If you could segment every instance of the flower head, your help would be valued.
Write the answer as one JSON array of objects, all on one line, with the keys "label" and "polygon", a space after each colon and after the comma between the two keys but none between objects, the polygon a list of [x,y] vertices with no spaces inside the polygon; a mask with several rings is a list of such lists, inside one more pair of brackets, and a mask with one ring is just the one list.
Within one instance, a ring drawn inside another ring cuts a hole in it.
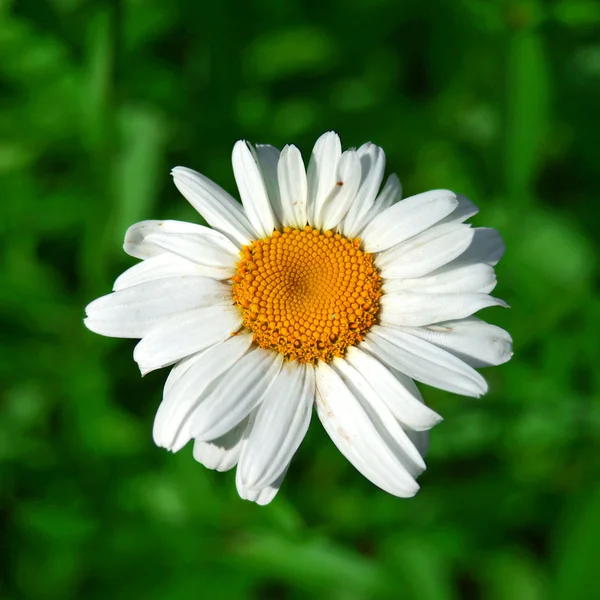
[{"label": "flower head", "polygon": [[174,184],[212,227],[175,221],[146,221],[133,225],[126,234],[124,250],[141,261],[117,278],[112,292],[87,306],[86,327],[106,336],[141,338],[133,354],[143,374],[173,364],[154,423],[155,443],[176,452],[193,439],[195,459],[209,468],[225,471],[237,465],[236,484],[241,497],[266,505],[274,497],[310,423],[313,407],[336,446],[365,477],[390,494],[409,498],[419,489],[415,479],[424,469],[429,430],[442,418],[425,405],[413,379],[454,393],[478,397],[487,391],[486,380],[473,368],[504,363],[512,355],[510,336],[503,330],[471,316],[480,309],[506,303],[489,295],[496,283],[494,269],[505,248],[495,229],[473,228],[464,222],[478,211],[467,198],[446,190],[435,190],[401,200],[401,184],[392,174],[380,191],[386,162],[383,150],[371,143],[342,152],[339,137],[330,131],[317,140],[307,170],[296,146],[282,148],[238,142],[233,149],[233,167],[242,205],[209,179],[187,168],[173,169]]}]

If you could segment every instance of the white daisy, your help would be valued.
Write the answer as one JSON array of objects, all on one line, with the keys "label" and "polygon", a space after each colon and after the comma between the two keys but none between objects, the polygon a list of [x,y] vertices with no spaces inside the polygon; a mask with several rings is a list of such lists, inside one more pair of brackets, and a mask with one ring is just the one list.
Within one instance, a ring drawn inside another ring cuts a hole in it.
[{"label": "white daisy", "polygon": [[487,392],[486,381],[473,367],[503,364],[512,355],[509,334],[472,316],[479,309],[506,303],[489,295],[496,283],[493,267],[505,250],[497,231],[464,224],[478,210],[468,199],[447,190],[431,191],[401,200],[400,180],[392,174],[379,192],[386,164],[383,150],[372,143],[342,152],[339,136],[330,131],[317,140],[306,171],[300,152],[293,144],[282,149],[238,141],[233,150],[233,167],[242,205],[212,181],[190,169],[178,167],[172,171],[176,187],[213,228],[177,221],[146,221],[133,225],[126,234],[124,250],[141,261],[117,278],[113,292],[88,305],[86,327],[105,336],[141,338],[133,354],[143,374],[173,364],[156,417],[153,431],[155,443],[175,452],[194,439],[194,458],[208,468],[224,471],[237,466],[236,485],[241,497],[264,505],[272,500],[310,424],[312,406],[336,446],[365,477],[387,492],[402,497],[414,496],[419,486],[414,479],[424,470],[429,431],[442,417],[426,407],[413,379],[451,392],[477,397]]}]

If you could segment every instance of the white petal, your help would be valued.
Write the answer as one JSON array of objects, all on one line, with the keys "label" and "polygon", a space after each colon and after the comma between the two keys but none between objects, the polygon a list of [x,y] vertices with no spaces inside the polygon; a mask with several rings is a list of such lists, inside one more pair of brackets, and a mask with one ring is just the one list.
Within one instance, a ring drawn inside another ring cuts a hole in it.
[{"label": "white petal", "polygon": [[223,279],[230,278],[235,272],[236,263],[239,259],[239,255],[233,256],[210,243],[200,236],[193,234],[151,234],[146,240],[168,250],[172,253],[195,263],[202,267],[205,272],[216,275],[215,279]]},{"label": "white petal", "polygon": [[216,279],[226,279],[234,275],[236,264],[240,260],[239,252],[235,256],[218,247],[202,236],[194,234],[152,234],[147,237],[148,241],[167,250],[172,253],[195,263],[204,268],[207,273],[213,273],[217,275]]},{"label": "white petal", "polygon": [[512,338],[505,330],[487,323],[475,317],[470,317],[459,320],[442,322],[426,327],[410,328],[405,331],[440,347],[448,351],[473,367],[481,367],[504,364],[512,357]]},{"label": "white petal", "polygon": [[232,160],[234,174],[242,202],[249,220],[253,227],[261,237],[270,236],[275,228],[275,221],[267,190],[257,158],[251,150],[247,142],[240,140],[234,146]]},{"label": "white petal", "polygon": [[192,429],[193,436],[202,440],[212,440],[222,435],[233,428],[246,417],[255,408],[260,404],[269,390],[281,368],[283,359],[281,354],[260,348],[256,348],[244,356],[227,376],[219,380],[214,388],[198,407],[194,415]]},{"label": "white petal", "polygon": [[247,488],[260,489],[272,482],[281,474],[290,462],[303,439],[309,426],[315,394],[314,369],[311,365],[306,365],[295,362],[285,362],[275,381],[258,410],[250,433],[242,453],[238,468],[238,473],[243,486]]},{"label": "white petal", "polygon": [[368,383],[386,404],[393,415],[401,424],[416,430],[428,430],[443,420],[443,418],[424,404],[420,393],[412,380],[401,373],[397,377],[391,372],[376,358],[356,347],[349,347],[346,354],[346,361],[365,377]]},{"label": "white petal", "polygon": [[164,253],[165,249],[158,246],[148,241],[147,237],[152,234],[159,233],[184,234],[204,234],[214,238],[223,236],[217,232],[197,224],[172,220],[147,220],[136,223],[129,227],[125,235],[124,246],[125,252],[131,256],[141,259],[146,259],[154,257]]},{"label": "white petal", "polygon": [[445,190],[435,190],[407,198],[395,204],[375,217],[365,228],[361,235],[366,252],[379,252],[398,244],[427,229],[451,213],[458,204],[455,193]]},{"label": "white petal", "polygon": [[163,400],[156,414],[153,431],[154,440],[157,445],[176,452],[191,440],[190,425],[194,410],[206,395],[212,383],[220,376],[234,367],[251,346],[252,338],[250,333],[229,337],[225,342],[217,344],[199,353],[183,368],[178,365],[174,370],[179,369],[178,377],[168,378],[163,394]]},{"label": "white petal", "polygon": [[473,235],[473,230],[467,225],[455,225],[435,226],[429,230],[420,234],[377,255],[375,263],[382,277],[387,278],[411,278],[423,276],[445,265],[464,252],[471,242]]},{"label": "white petal", "polygon": [[173,440],[176,434],[177,430],[175,429],[169,434],[168,424],[172,414],[176,409],[180,400],[180,396],[174,396],[172,392],[178,382],[187,372],[205,359],[207,355],[218,343],[206,349],[191,355],[176,363],[170,371],[163,389],[163,400],[159,405],[154,418],[154,424],[152,430],[152,437],[156,445],[162,448],[171,448],[173,445]]},{"label": "white petal", "polygon": [[320,362],[316,370],[317,395],[316,399],[317,413],[331,439],[342,453],[363,475],[380,488],[392,494],[402,497],[411,497],[418,491],[419,486],[398,459],[394,451],[382,436],[361,404],[344,383],[338,374],[326,363]]},{"label": "white petal", "polygon": [[224,236],[213,230],[205,229],[219,236],[218,238],[204,233],[153,233],[147,236],[146,241],[175,254],[199,264],[222,267],[234,267],[240,256],[238,249]]},{"label": "white petal", "polygon": [[449,222],[462,223],[479,212],[478,207],[470,200],[465,196],[461,194],[456,194],[458,202],[458,205],[455,209],[443,222]]},{"label": "white petal", "polygon": [[254,489],[245,487],[242,482],[239,473],[240,473],[239,468],[236,473],[236,487],[241,498],[247,500],[257,503],[259,505],[264,505],[268,504],[272,501],[279,490],[287,471],[287,467],[284,471],[275,481],[261,489]]},{"label": "white petal", "polygon": [[219,186],[196,171],[183,167],[175,167],[172,171],[175,184],[182,194],[203,217],[211,227],[224,234],[238,245],[248,245],[258,237],[256,232],[250,223],[239,203]]},{"label": "white petal", "polygon": [[403,331],[391,327],[374,326],[367,335],[363,346],[377,358],[389,366],[423,383],[448,391],[469,396],[478,397],[487,392],[487,384],[481,375],[462,361],[446,351]]},{"label": "white petal", "polygon": [[[438,240],[446,235],[460,231],[463,232],[472,232],[471,226],[458,223],[438,223],[416,235],[383,251],[376,254],[377,266],[380,267],[386,266],[402,260],[405,253],[415,251],[429,243]],[[469,238],[470,240],[472,236],[471,233]]]},{"label": "white petal", "polygon": [[106,336],[132,338],[141,338],[157,327],[162,325],[175,315],[194,309],[231,300],[231,286],[215,280],[203,277],[172,277],[147,282],[112,293],[97,299],[86,307],[87,318],[84,322],[89,329]]},{"label": "white petal", "polygon": [[319,214],[324,202],[336,183],[336,179],[338,163],[341,156],[341,143],[338,135],[331,131],[322,135],[317,141],[313,149],[309,163],[307,174],[308,192],[307,203],[307,217],[310,225],[315,227],[315,216]]},{"label": "white petal", "polygon": [[379,317],[381,323],[397,326],[419,326],[467,317],[484,308],[492,306],[501,306],[507,308],[508,306],[503,300],[481,293],[461,293],[453,294],[439,293],[433,294],[410,292],[399,292],[384,294],[380,300],[380,312]]},{"label": "white petal", "polygon": [[217,305],[186,312],[176,316],[153,330],[138,343],[134,350],[134,359],[138,364],[142,374],[170,365],[187,356],[200,351],[226,339],[239,329],[242,322],[241,313],[237,307],[226,305]]},{"label": "white petal", "polygon": [[484,263],[480,263],[454,268],[446,265],[423,277],[411,279],[386,279],[383,288],[386,293],[409,291],[432,294],[441,293],[447,293],[451,294],[472,292],[489,294],[496,286],[496,279],[494,268]]},{"label": "white petal", "polygon": [[474,236],[470,245],[463,254],[456,258],[449,266],[455,267],[480,263],[485,263],[493,266],[497,264],[504,254],[506,247],[500,235],[497,230],[489,228],[474,228]]},{"label": "white petal", "polygon": [[129,268],[117,278],[113,286],[113,291],[117,291],[154,280],[180,276],[207,277],[215,279],[229,279],[233,274],[230,269],[225,269],[200,265],[176,255],[169,253],[164,253],[138,263]]},{"label": "white petal", "polygon": [[278,166],[278,177],[281,201],[281,208],[282,212],[281,219],[283,225],[302,229],[307,223],[307,181],[306,172],[300,151],[295,146],[289,145],[282,150]]},{"label": "white petal", "polygon": [[315,208],[314,220],[316,227],[325,231],[336,227],[342,219],[355,199],[356,193],[360,184],[361,174],[361,167],[357,152],[350,150],[343,153],[339,161],[336,178],[336,183],[322,204],[320,208]]},{"label": "white petal", "polygon": [[376,392],[362,374],[344,360],[335,357],[331,365],[351,393],[357,400],[380,436],[392,451],[397,459],[413,478],[422,473],[426,468],[421,456],[389,409],[386,404]]},{"label": "white petal", "polygon": [[356,237],[360,231],[360,226],[367,214],[373,206],[383,179],[386,161],[383,149],[369,142],[360,147],[357,152],[361,165],[361,182],[355,199],[344,218],[342,230],[346,237]]},{"label": "white petal", "polygon": [[391,174],[388,178],[382,190],[365,216],[356,223],[356,230],[360,236],[364,229],[375,217],[394,204],[402,199],[402,186],[398,178],[395,174]]},{"label": "white petal", "polygon": [[278,179],[278,166],[280,155],[280,151],[275,147],[271,145],[257,144],[255,148],[256,154],[271,206],[275,217],[276,228],[279,228],[282,222],[282,213],[281,198]]},{"label": "white petal", "polygon": [[[429,430],[419,431],[413,429],[407,426],[404,426],[405,431],[408,436],[413,442],[423,458],[424,458],[429,448]],[[388,365],[389,372],[404,386],[408,388],[419,401],[424,404],[424,401],[420,393],[413,380],[404,374]]]},{"label": "white petal", "polygon": [[190,355],[174,364],[168,375],[163,388],[163,397],[167,395],[172,387],[185,372],[195,364],[208,349],[206,349],[197,353]]},{"label": "white petal", "polygon": [[240,454],[242,438],[248,421],[244,420],[232,430],[215,440],[208,442],[201,441],[196,439],[194,442],[193,455],[196,461],[208,468],[222,472],[229,470],[237,464]]}]

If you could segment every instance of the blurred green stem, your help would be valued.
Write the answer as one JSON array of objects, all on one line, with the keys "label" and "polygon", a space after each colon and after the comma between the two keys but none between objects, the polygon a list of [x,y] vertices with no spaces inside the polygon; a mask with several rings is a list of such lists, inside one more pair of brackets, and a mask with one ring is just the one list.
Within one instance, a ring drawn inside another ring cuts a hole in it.
[{"label": "blurred green stem", "polygon": [[90,192],[99,201],[89,204],[97,209],[89,214],[84,233],[81,271],[83,278],[82,284],[85,292],[93,293],[97,286],[106,279],[106,265],[111,237],[110,205],[112,198],[112,186],[117,137],[116,130],[115,66],[117,62],[118,44],[119,4],[115,1],[99,7],[89,26],[89,45],[84,77],[88,81],[83,87],[82,107],[84,119],[82,125],[86,145],[88,149],[90,162],[88,171]]},{"label": "blurred green stem", "polygon": [[542,150],[548,128],[549,109],[548,104],[549,80],[547,59],[539,29],[532,24],[513,33],[508,45],[506,121],[505,142],[505,184],[508,197],[515,203],[522,205],[529,202],[533,195],[532,188],[542,160]]}]

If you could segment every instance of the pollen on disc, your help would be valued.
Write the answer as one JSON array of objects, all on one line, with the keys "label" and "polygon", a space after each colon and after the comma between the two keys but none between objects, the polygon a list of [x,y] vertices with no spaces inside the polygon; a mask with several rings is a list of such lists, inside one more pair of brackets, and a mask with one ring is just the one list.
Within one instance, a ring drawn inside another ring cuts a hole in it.
[{"label": "pollen on disc", "polygon": [[358,344],[376,321],[381,293],[381,280],[373,262],[373,255],[360,251],[360,240],[343,237],[330,231],[321,232],[308,226],[302,229],[285,228],[242,248],[233,281],[233,296],[235,303],[242,313],[244,326],[253,333],[254,342],[264,348],[280,352],[286,359],[312,363],[322,360],[329,363],[334,357],[343,357],[348,346]]}]

